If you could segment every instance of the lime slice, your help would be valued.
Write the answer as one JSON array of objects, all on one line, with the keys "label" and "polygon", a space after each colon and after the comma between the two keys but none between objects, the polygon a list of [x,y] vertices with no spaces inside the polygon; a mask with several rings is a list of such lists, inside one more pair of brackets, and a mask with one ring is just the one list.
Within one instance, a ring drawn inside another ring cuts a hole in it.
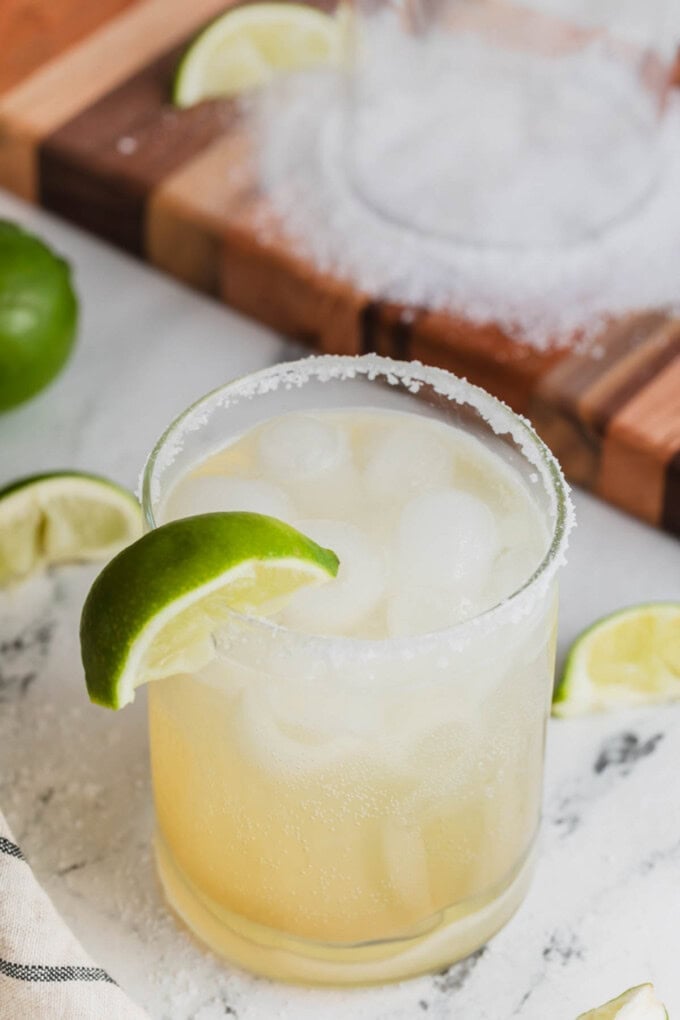
[{"label": "lime slice", "polygon": [[624,609],[597,622],[579,637],[570,650],[553,702],[553,715],[564,717],[599,711],[618,706],[655,703],[680,698],[680,603],[653,603]]},{"label": "lime slice", "polygon": [[617,998],[595,1009],[580,1015],[576,1020],[668,1020],[668,1014],[664,1007],[657,998],[651,984],[644,984],[630,989]]},{"label": "lime slice", "polygon": [[333,17],[302,4],[283,3],[254,3],[229,10],[208,26],[191,45],[184,55],[177,70],[173,88],[173,99],[176,105],[186,107],[209,98],[234,96],[248,89],[262,85],[279,71],[301,69],[317,65],[339,63],[343,33],[342,24]]},{"label": "lime slice", "polygon": [[139,536],[142,530],[141,510],[138,502],[130,492],[105,478],[83,473],[64,471],[23,478],[0,490],[0,585],[20,579],[42,566],[72,561],[98,560],[108,558]]},{"label": "lime slice", "polygon": [[177,520],[151,531],[123,551],[108,564],[95,581],[86,600],[81,618],[81,650],[90,700],[107,707],[119,708],[133,700],[135,688],[152,680],[202,668],[214,657],[213,633],[232,611],[263,615],[278,609],[298,588],[327,581],[337,574],[339,563],[333,551],[322,548],[287,524],[269,516],[244,512],[206,514]]}]

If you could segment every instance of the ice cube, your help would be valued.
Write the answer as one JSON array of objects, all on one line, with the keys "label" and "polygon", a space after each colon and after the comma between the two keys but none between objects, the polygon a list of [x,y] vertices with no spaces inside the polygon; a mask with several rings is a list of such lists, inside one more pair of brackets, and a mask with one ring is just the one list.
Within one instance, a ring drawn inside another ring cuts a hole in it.
[{"label": "ice cube", "polygon": [[464,491],[448,488],[416,496],[407,503],[402,512],[398,530],[397,549],[397,576],[400,587],[417,586],[446,589],[473,598],[487,583],[492,565],[499,551],[498,525],[491,509],[480,499]]},{"label": "ice cube", "polygon": [[260,437],[259,456],[263,472],[289,491],[297,506],[300,518],[315,517],[323,518],[352,517],[359,494],[359,486],[348,437],[341,427],[310,415],[289,415],[265,427]]},{"label": "ice cube", "polygon": [[313,726],[278,717],[268,702],[273,685],[260,685],[249,683],[235,709],[237,721],[236,734],[247,760],[253,756],[267,769],[277,774],[288,771],[300,777],[310,772],[336,767],[357,754],[357,738],[342,731],[342,727],[323,726],[323,709],[318,714],[322,719],[322,726],[318,725],[318,719],[314,719],[314,705],[308,707],[306,723],[313,719]]},{"label": "ice cube", "polygon": [[383,501],[392,501],[402,495],[406,498],[418,492],[422,492],[445,486],[450,483],[453,469],[453,458],[445,443],[431,434],[431,430],[417,427],[397,426],[377,436],[370,446],[370,450],[364,471],[364,479],[367,491],[372,498]]},{"label": "ice cube", "polygon": [[399,637],[430,633],[448,628],[474,615],[477,609],[474,601],[457,591],[446,588],[417,586],[413,585],[398,591],[389,599],[387,609],[387,624],[389,636]]},{"label": "ice cube", "polygon": [[321,479],[348,461],[350,457],[349,446],[345,433],[337,426],[310,415],[290,414],[264,427],[260,433],[259,448],[260,462],[264,471],[273,478],[284,483],[299,480]]},{"label": "ice cube", "polygon": [[170,494],[165,515],[169,520],[209,512],[242,510],[269,515],[290,523],[296,513],[291,500],[282,489],[264,480],[222,475],[204,475],[187,478]]},{"label": "ice cube", "polygon": [[283,622],[288,626],[308,633],[325,634],[347,634],[366,620],[377,606],[385,591],[386,573],[383,554],[361,529],[350,523],[330,520],[305,520],[296,522],[296,527],[317,542],[334,550],[339,557],[340,566],[337,578],[317,588],[298,592],[283,612]]}]

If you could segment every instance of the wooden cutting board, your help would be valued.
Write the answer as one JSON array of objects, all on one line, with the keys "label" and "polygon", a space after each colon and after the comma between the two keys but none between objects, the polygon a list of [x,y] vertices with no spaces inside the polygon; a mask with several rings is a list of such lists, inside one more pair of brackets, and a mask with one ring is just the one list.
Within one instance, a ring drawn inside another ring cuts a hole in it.
[{"label": "wooden cutting board", "polygon": [[[257,187],[247,129],[229,101],[208,102],[189,110],[176,110],[169,102],[170,81],[179,55],[197,30],[226,7],[225,0],[104,0],[91,5],[69,0],[5,0],[0,7],[0,33],[4,55],[0,70],[0,184],[145,259],[192,285],[215,294],[231,306],[321,350],[346,353],[372,351],[442,365],[478,383],[530,416],[573,480],[645,520],[680,534],[680,320],[653,309],[612,324],[589,349],[540,352],[505,335],[495,323],[475,324],[453,315],[391,304],[321,272],[295,254]],[[266,240],[260,226],[267,220]]]}]

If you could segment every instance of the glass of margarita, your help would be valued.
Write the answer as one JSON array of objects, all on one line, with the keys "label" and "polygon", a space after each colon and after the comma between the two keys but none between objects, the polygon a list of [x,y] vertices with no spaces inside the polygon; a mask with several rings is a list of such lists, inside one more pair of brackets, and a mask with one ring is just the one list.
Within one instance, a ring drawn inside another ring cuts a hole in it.
[{"label": "glass of margarita", "polygon": [[552,689],[557,607],[556,579],[572,521],[568,490],[554,458],[526,422],[482,390],[441,370],[368,355],[360,358],[326,356],[283,364],[229,384],[195,404],[167,430],[148,461],[144,479],[144,509],[150,529],[171,519],[216,510],[251,510],[284,519],[340,556],[339,577],[316,589],[298,592],[275,616],[262,620],[233,612],[213,630],[214,659],[198,672],[173,676],[149,687],[150,740],[157,821],[157,861],[171,906],[211,948],[254,971],[280,979],[310,983],[356,984],[392,980],[443,967],[477,949],[507,921],[520,903],[529,883],[540,813],[545,727]]}]

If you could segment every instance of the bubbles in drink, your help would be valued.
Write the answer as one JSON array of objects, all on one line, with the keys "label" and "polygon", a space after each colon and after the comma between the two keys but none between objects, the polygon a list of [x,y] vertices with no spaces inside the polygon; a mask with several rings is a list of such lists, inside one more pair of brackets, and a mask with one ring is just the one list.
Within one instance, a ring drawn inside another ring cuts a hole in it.
[{"label": "bubbles in drink", "polygon": [[292,522],[295,512],[292,501],[282,489],[265,480],[219,475],[201,475],[188,478],[171,493],[167,506],[167,517],[178,518],[204,513],[224,511],[246,511],[269,515],[288,522]]},{"label": "bubbles in drink", "polygon": [[381,864],[384,869],[394,908],[398,911],[402,909],[407,916],[429,917],[434,907],[431,887],[428,849],[421,830],[418,825],[397,817],[387,817],[381,820],[380,844]]},{"label": "bubbles in drink", "polygon": [[443,630],[474,615],[475,605],[472,599],[448,588],[414,585],[404,590],[399,590],[390,597],[387,606],[387,629],[390,637],[403,637]]},{"label": "bubbles in drink", "polygon": [[340,521],[324,520],[297,521],[297,527],[320,544],[333,549],[341,560],[337,579],[318,588],[299,591],[283,611],[283,620],[287,625],[308,633],[321,634],[347,634],[364,623],[378,605],[384,594],[386,583],[385,564],[381,549],[357,526]]},{"label": "bubbles in drink", "polygon": [[417,496],[409,501],[403,509],[399,526],[396,554],[398,574],[402,588],[417,586],[443,589],[473,597],[479,593],[488,580],[494,560],[499,550],[498,528],[495,517],[488,505],[469,493],[451,488]]}]

